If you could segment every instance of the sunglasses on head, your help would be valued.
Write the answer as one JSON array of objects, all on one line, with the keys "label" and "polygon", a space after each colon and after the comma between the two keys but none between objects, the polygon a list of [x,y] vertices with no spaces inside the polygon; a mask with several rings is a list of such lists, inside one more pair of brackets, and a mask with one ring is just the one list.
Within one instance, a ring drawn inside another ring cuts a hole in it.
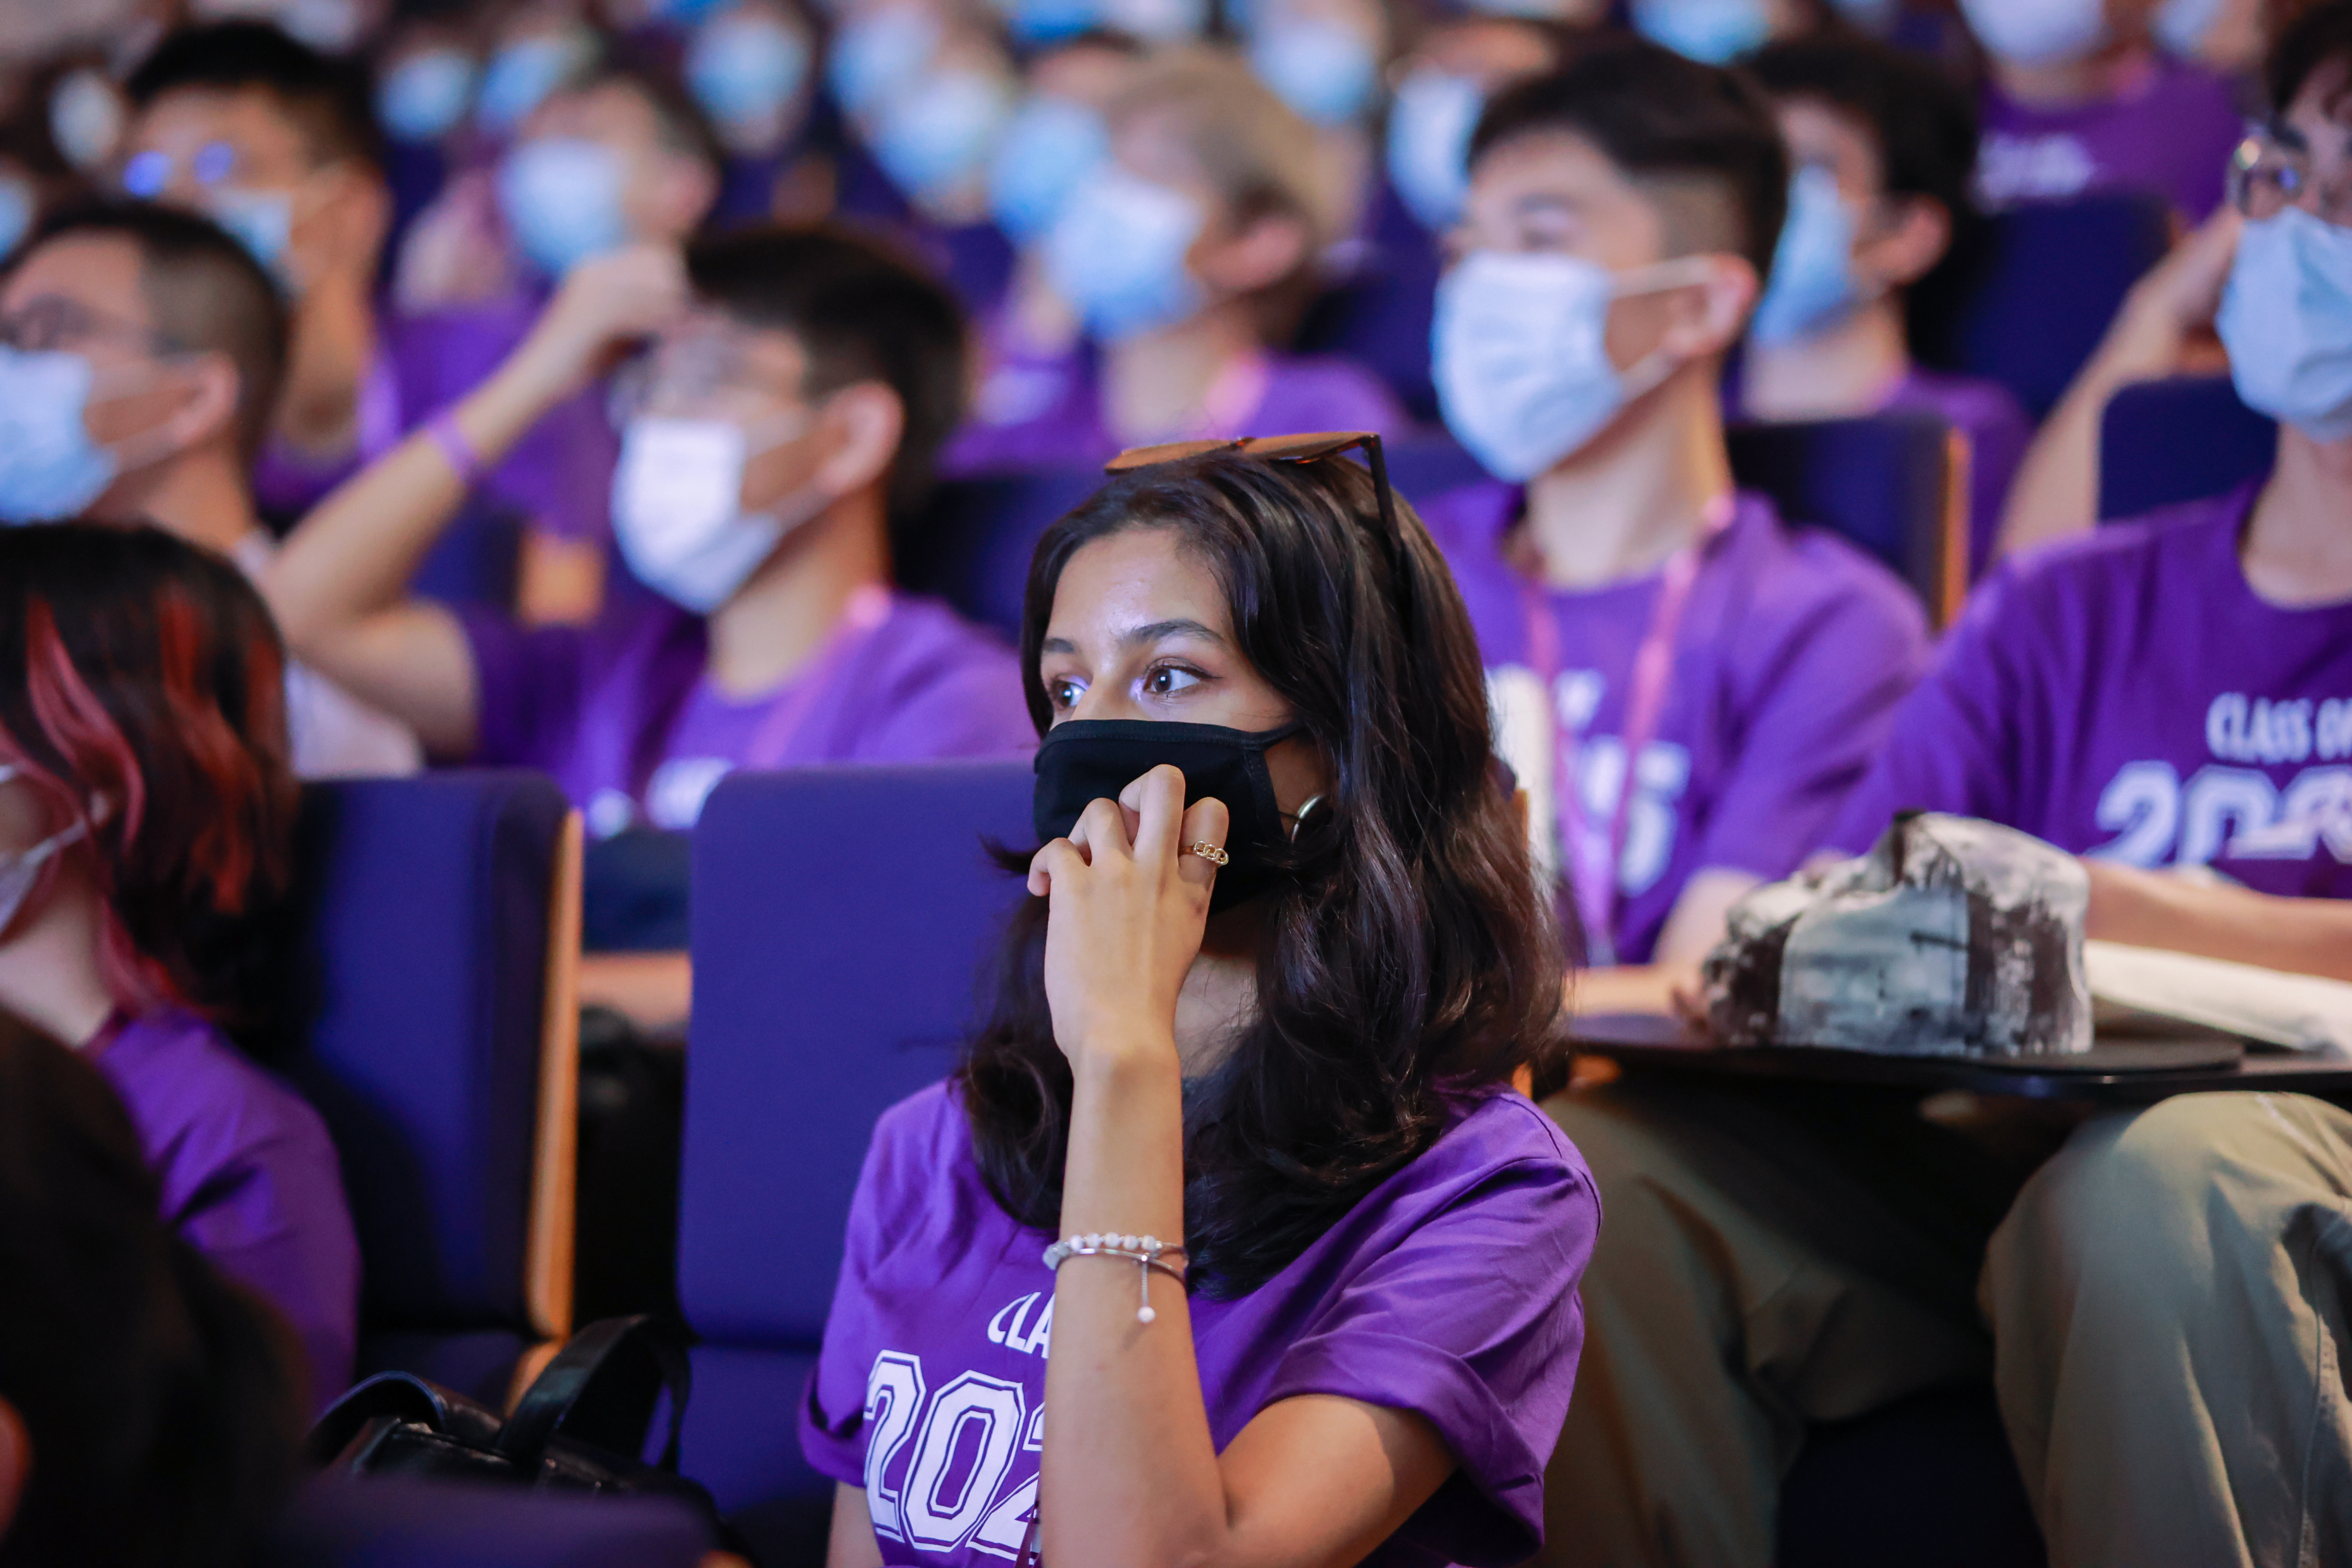
[{"label": "sunglasses on head", "polygon": [[1222,439],[1201,439],[1141,447],[1120,452],[1106,465],[1105,472],[1114,475],[1223,452],[1278,462],[1311,463],[1361,448],[1374,483],[1384,541],[1392,551],[1399,541],[1393,498],[1386,469],[1381,437],[1370,431],[1338,431]]}]

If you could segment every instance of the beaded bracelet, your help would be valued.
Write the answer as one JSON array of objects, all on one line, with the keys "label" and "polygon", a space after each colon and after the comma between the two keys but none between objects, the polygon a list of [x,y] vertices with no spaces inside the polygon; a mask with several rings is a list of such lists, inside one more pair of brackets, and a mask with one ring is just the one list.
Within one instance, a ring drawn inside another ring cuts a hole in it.
[{"label": "beaded bracelet", "polygon": [[1138,1262],[1139,1302],[1137,1320],[1147,1325],[1156,1319],[1156,1311],[1149,1302],[1149,1276],[1155,1268],[1182,1285],[1185,1276],[1181,1268],[1164,1260],[1171,1255],[1185,1256],[1185,1249],[1181,1244],[1164,1243],[1150,1236],[1087,1233],[1055,1241],[1045,1249],[1042,1258],[1047,1268],[1057,1272],[1062,1263],[1074,1257],[1108,1257]]}]

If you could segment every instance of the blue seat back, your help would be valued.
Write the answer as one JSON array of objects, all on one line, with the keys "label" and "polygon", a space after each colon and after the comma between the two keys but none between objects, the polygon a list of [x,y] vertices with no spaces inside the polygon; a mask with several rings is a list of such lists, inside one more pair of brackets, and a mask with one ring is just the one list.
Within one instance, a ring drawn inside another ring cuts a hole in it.
[{"label": "blue seat back", "polygon": [[1955,510],[1949,427],[1933,414],[1906,411],[1857,419],[1733,426],[1727,432],[1734,477],[1740,488],[1769,495],[1787,521],[1826,528],[1878,559],[1915,589],[1940,625],[1956,608],[1966,569],[1966,516]]},{"label": "blue seat back", "polygon": [[850,1202],[876,1120],[887,1107],[948,1074],[978,1015],[983,967],[1022,884],[987,859],[983,838],[1017,847],[1030,843],[1031,767],[1013,762],[838,767],[731,775],[713,792],[694,831],[694,1004],[681,1182],[678,1289],[684,1312],[701,1337],[683,1463],[730,1510],[824,1486],[800,1461],[791,1415],[831,1304]]},{"label": "blue seat back", "polygon": [[289,1071],[320,1110],[336,1142],[363,1259],[360,1374],[396,1365],[499,1401],[517,1355],[533,1334],[526,1264],[539,1110],[551,889],[570,805],[552,781],[533,773],[496,772],[315,784],[307,789],[298,840],[299,897],[304,931],[305,1041]]},{"label": "blue seat back", "polygon": [[2132,284],[2164,255],[2171,243],[2171,216],[2162,197],[2142,193],[2115,193],[2021,206],[1995,215],[1965,239],[1953,262],[1957,297],[1947,310],[1922,310],[1914,344],[1926,362],[2003,383],[2037,419],[2054,405],[2101,339]]},{"label": "blue seat back", "polygon": [[2129,519],[2168,506],[2224,493],[2268,471],[2275,453],[2276,426],[2270,418],[2245,406],[2227,375],[2171,378],[2126,385],[2112,395],[2102,416],[2099,472],[2099,514],[2103,520]]}]

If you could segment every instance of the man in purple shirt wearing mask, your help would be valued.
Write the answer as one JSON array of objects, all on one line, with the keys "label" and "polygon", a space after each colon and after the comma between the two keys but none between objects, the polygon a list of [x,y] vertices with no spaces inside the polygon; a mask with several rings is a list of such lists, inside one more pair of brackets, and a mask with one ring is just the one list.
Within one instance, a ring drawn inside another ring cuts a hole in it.
[{"label": "man in purple shirt wearing mask", "polygon": [[1591,957],[1625,965],[1579,976],[1580,998],[1662,994],[1663,966],[1694,963],[1718,939],[1725,910],[1748,889],[1793,870],[1863,773],[1892,712],[1926,665],[1925,621],[1916,598],[1884,568],[1827,534],[1785,527],[1764,498],[1735,492],[1722,429],[1722,361],[1745,329],[1780,228],[1790,172],[1769,104],[1741,79],[1647,44],[1625,44],[1505,91],[1488,107],[1474,144],[1471,195],[1436,307],[1435,377],[1449,426],[1490,470],[1509,479],[1440,497],[1423,514],[1450,561],[1479,635],[1508,761],[1528,788],[1536,850],[1575,893]]},{"label": "man in purple shirt wearing mask", "polygon": [[[960,411],[964,373],[963,320],[949,295],[907,263],[844,230],[751,230],[677,251],[636,247],[576,267],[524,343],[487,382],[314,511],[289,542],[268,585],[290,642],[337,679],[411,722],[434,757],[551,770],[603,836],[638,824],[689,828],[710,788],[730,769],[1024,752],[1034,739],[1009,651],[941,606],[890,589],[887,518],[924,495],[935,451]],[[488,611],[462,614],[406,594],[407,575],[449,519],[467,480],[631,344],[649,344],[624,378],[628,416],[613,496],[615,537],[635,574],[671,603],[619,624],[527,629]]]},{"label": "man in purple shirt wearing mask", "polygon": [[[1939,1384],[1991,1372],[2010,1440],[2056,1568],[2352,1561],[2352,1420],[2342,1397],[2352,1294],[2352,1113],[2300,1094],[2198,1093],[2039,1130],[2011,1117],[2006,1148],[1954,1137],[1906,1100],[1842,1100],[1821,1086],[1680,1090],[1631,1083],[1581,1097],[1563,1123],[1591,1163],[1619,1247],[1602,1247],[1583,1286],[1593,1328],[1586,1363],[1620,1397],[1572,1410],[1554,1475],[1618,1563],[1766,1563],[1777,1491],[1809,1422],[1849,1418]],[[2242,398],[2281,421],[2274,469],[2257,486],[2024,556],[1981,589],[1827,839],[1839,851],[1865,848],[1901,808],[1971,814],[2032,833],[2085,858],[2092,888],[2088,935],[2342,979],[2352,969],[2352,0],[2327,0],[2281,32],[2265,73],[2273,116],[2242,170],[2234,257],[2214,320]],[[2161,874],[2216,868],[2245,888]]]},{"label": "man in purple shirt wearing mask", "polygon": [[2152,192],[2192,223],[2209,215],[2222,200],[2221,164],[2243,128],[2229,80],[2188,60],[2218,8],[2209,0],[1961,0],[1961,12],[1990,58],[1984,133],[1978,171],[1979,194],[1989,206],[2063,200],[2095,192],[2126,189]]}]

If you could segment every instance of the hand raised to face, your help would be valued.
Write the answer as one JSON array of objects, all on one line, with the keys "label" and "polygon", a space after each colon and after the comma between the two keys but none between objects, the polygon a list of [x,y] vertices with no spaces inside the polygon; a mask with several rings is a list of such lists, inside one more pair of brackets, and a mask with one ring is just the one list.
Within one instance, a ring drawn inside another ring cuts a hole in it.
[{"label": "hand raised to face", "polygon": [[1077,1072],[1173,1052],[1177,994],[1200,948],[1216,871],[1214,858],[1193,851],[1194,845],[1223,850],[1228,822],[1226,808],[1212,798],[1185,808],[1183,774],[1164,763],[1130,784],[1117,800],[1098,799],[1087,808],[1070,837],[1047,843],[1032,860],[1027,885],[1032,894],[1049,899],[1045,981],[1057,1042]]}]

